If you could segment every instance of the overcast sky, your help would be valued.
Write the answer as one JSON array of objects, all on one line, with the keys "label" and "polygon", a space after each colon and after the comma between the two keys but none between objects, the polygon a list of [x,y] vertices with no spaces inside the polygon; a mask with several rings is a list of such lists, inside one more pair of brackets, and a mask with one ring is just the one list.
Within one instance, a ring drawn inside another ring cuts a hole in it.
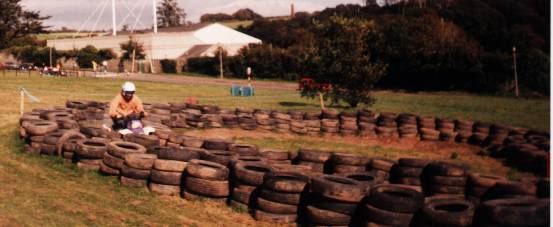
[{"label": "overcast sky", "polygon": [[[49,15],[53,17],[44,24],[58,28],[64,26],[77,29],[83,26],[85,30],[94,28],[99,29],[107,29],[111,28],[111,0],[22,0],[23,5],[28,9],[41,11],[43,15]],[[269,16],[288,15],[290,12],[290,4],[293,2],[297,11],[306,11],[311,12],[321,10],[327,7],[333,7],[339,4],[348,4],[346,3],[361,4],[364,0],[192,0],[177,0],[180,6],[185,9],[187,16],[187,20],[197,22],[202,14],[223,12],[224,13],[232,13],[241,8],[249,8],[264,16]],[[123,24],[127,24],[132,27],[137,21],[133,15],[128,13],[127,8],[131,9],[135,16],[140,18],[137,28],[144,27],[150,27],[152,24],[152,0],[116,0],[116,11],[119,29]],[[85,25],[88,18],[90,20]],[[127,20],[123,22],[126,16]],[[102,12],[102,16],[98,16]]]}]

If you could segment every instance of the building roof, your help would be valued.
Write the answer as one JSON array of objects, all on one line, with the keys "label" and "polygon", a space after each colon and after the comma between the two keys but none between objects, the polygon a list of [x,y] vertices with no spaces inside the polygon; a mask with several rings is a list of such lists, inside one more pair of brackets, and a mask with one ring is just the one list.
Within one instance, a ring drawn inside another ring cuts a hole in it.
[{"label": "building roof", "polygon": [[[76,48],[80,49],[88,45],[92,45],[98,48],[108,48],[113,49],[116,53],[121,53],[120,44],[127,41],[132,38],[143,44],[147,57],[154,59],[175,59],[183,56],[193,56],[202,54],[197,52],[201,50],[208,51],[210,46],[218,45],[224,48],[227,47],[233,51],[228,53],[231,55],[241,47],[253,43],[262,43],[261,40],[217,23],[211,24],[198,24],[191,26],[159,29],[157,34],[144,32],[142,33],[136,32],[132,34],[128,33],[120,33],[116,36],[104,36],[69,39],[48,40],[46,45],[54,47],[59,50],[71,50]],[[188,55],[186,53],[192,53]]]}]

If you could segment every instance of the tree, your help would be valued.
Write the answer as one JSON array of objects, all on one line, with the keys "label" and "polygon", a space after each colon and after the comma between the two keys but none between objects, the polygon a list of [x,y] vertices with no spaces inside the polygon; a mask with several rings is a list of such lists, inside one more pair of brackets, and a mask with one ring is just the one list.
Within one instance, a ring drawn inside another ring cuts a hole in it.
[{"label": "tree", "polygon": [[262,16],[256,13],[252,10],[248,8],[244,8],[246,9],[241,9],[237,11],[233,14],[232,15],[234,19],[242,21],[247,20],[253,20],[262,18]]},{"label": "tree", "polygon": [[120,44],[121,50],[122,48],[123,53],[121,57],[121,60],[132,60],[133,58],[133,52],[134,54],[134,59],[145,59],[145,54],[143,44],[137,41],[131,36],[127,42],[123,43]]},{"label": "tree", "polygon": [[221,13],[217,13],[213,14],[203,14],[200,18],[200,22],[204,23],[207,22],[215,22],[232,20],[233,18],[233,16],[227,14]]},{"label": "tree", "polygon": [[157,8],[158,20],[158,27],[171,27],[183,25],[187,15],[183,9],[179,7],[176,0],[163,0]]},{"label": "tree", "polygon": [[[387,69],[387,65],[379,61],[373,54],[372,44],[379,42],[382,36],[377,32],[376,25],[373,21],[345,18],[338,16],[332,16],[327,20],[315,23],[313,31],[318,38],[310,48],[307,59],[307,63],[310,69],[310,75],[316,84],[328,84],[332,86],[332,89],[327,90],[320,87],[316,88],[317,92],[323,92],[325,98],[331,98],[334,103],[341,101],[345,101],[352,107],[356,107],[359,103],[372,104],[375,99],[370,95],[374,85],[380,78],[386,74]],[[311,89],[303,89],[301,93],[305,96],[315,98]]]},{"label": "tree", "polygon": [[17,43],[17,40],[27,37],[30,34],[35,34],[43,32],[47,27],[42,24],[43,21],[50,18],[49,16],[41,16],[39,11],[30,11],[23,9],[20,4],[20,0],[0,0],[0,49],[4,49]]}]

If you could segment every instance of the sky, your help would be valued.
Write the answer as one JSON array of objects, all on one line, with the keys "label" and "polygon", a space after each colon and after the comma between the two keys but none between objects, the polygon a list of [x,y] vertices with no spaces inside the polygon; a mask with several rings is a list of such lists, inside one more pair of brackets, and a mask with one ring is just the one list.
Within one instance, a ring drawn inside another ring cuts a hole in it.
[{"label": "sky", "polygon": [[[45,22],[45,24],[54,28],[69,27],[67,28],[87,30],[110,29],[112,25],[111,0],[22,0],[22,4],[26,9],[33,10],[40,10],[42,15],[48,15],[53,17]],[[187,14],[187,20],[194,22],[198,22],[201,15],[208,13],[217,13],[221,12],[230,14],[241,8],[249,8],[264,16],[270,16],[289,15],[291,2],[293,3],[297,12],[302,11],[312,12],[321,10],[328,7],[333,7],[340,4],[361,4],[364,0],[193,0],[177,0],[180,7],[184,9]],[[130,28],[136,25],[136,28],[152,27],[152,0],[116,0],[116,8],[117,22],[119,30],[126,23]],[[135,18],[141,18],[137,21]]]}]

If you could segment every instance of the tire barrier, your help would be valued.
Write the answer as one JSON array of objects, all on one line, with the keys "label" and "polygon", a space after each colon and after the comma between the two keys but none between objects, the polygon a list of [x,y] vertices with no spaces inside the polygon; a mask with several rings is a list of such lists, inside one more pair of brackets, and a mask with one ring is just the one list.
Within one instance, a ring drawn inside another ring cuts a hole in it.
[{"label": "tire barrier", "polygon": [[509,181],[504,178],[473,173],[466,167],[444,162],[401,157],[398,161],[353,154],[300,148],[295,157],[288,151],[262,148],[247,144],[238,144],[228,140],[180,135],[171,130],[179,121],[179,127],[238,127],[250,130],[256,121],[256,130],[273,130],[291,133],[315,132],[315,121],[319,122],[322,133],[351,135],[353,130],[360,134],[385,138],[397,137],[427,140],[464,141],[475,144],[500,146],[488,154],[513,161],[512,154],[521,163],[536,164],[536,160],[523,155],[530,155],[535,158],[549,146],[548,136],[525,129],[514,129],[506,126],[401,114],[384,113],[377,115],[364,109],[356,115],[349,113],[341,115],[335,111],[326,110],[319,113],[292,111],[286,113],[244,109],[229,111],[212,106],[161,104],[146,105],[151,114],[144,120],[158,129],[153,136],[135,135],[120,136],[101,127],[105,118],[105,104],[88,101],[67,101],[67,108],[37,109],[22,116],[19,134],[25,142],[24,152],[39,155],[57,155],[85,170],[98,171],[105,175],[118,177],[122,185],[132,187],[148,187],[152,193],[169,196],[179,196],[189,200],[204,198],[227,202],[229,206],[248,210],[255,220],[272,223],[297,223],[301,225],[350,226],[546,226],[549,222],[549,179],[541,178],[537,182],[527,181],[521,182]]}]

